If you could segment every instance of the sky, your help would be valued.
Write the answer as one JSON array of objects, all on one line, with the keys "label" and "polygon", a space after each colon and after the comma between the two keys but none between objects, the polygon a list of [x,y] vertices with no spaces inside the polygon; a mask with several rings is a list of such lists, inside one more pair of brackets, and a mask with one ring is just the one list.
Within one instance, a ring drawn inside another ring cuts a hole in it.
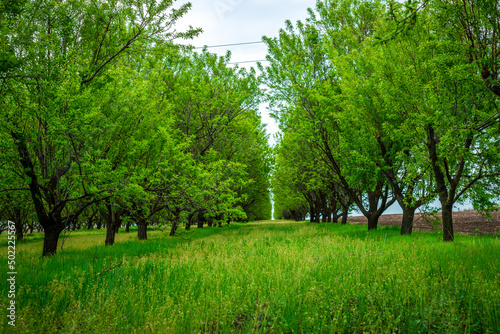
[{"label": "sky", "polygon": [[[316,0],[191,0],[192,8],[175,26],[178,31],[186,30],[189,25],[203,29],[203,33],[188,43],[196,47],[211,46],[263,41],[261,36],[276,37],[280,29],[285,27],[285,21],[289,20],[294,23],[298,20],[304,20],[308,17],[307,8],[314,8]],[[231,62],[238,63],[240,67],[256,67],[255,61],[264,60],[267,53],[267,46],[262,43],[245,45],[209,48],[209,52],[225,55],[228,49],[232,53]],[[278,130],[278,125],[269,115],[267,105],[261,104],[259,109],[263,122],[270,137],[269,141],[272,146],[275,142],[274,135]],[[178,6],[186,1],[178,1]]]}]

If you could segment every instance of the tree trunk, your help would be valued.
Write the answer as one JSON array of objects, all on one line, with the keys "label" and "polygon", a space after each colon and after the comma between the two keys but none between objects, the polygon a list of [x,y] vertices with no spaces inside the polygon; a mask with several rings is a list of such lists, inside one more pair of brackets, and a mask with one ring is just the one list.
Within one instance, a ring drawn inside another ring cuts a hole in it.
[{"label": "tree trunk", "polygon": [[174,218],[174,221],[172,223],[171,230],[169,234],[169,236],[175,236],[175,234],[177,227],[177,222]]},{"label": "tree trunk", "polygon": [[115,239],[115,235],[116,231],[114,227],[111,223],[109,223],[106,229],[106,235],[105,242],[105,246],[110,246],[114,245]]},{"label": "tree trunk", "polygon": [[19,218],[13,223],[15,224],[16,238],[16,239],[18,242],[23,240],[24,236],[23,231],[23,225],[24,225],[22,221],[19,216]]},{"label": "tree trunk", "polygon": [[[322,192],[320,192],[321,208],[321,221],[324,223],[328,222],[329,214],[326,197]],[[320,222],[320,217],[318,217],[318,222]]]},{"label": "tree trunk", "polygon": [[44,239],[43,250],[42,257],[49,256],[56,254],[58,241],[60,234],[63,230],[63,224],[58,223],[60,224],[53,224],[57,226],[49,227],[45,228],[44,231],[45,234]]},{"label": "tree trunk", "polygon": [[138,229],[138,239],[141,240],[147,240],[147,224],[145,220],[141,218],[137,221]]},{"label": "tree trunk", "polygon": [[125,232],[128,233],[130,232],[130,222],[127,222]]},{"label": "tree trunk", "polygon": [[443,204],[442,205],[442,212],[443,234],[443,241],[447,242],[451,241],[455,241],[454,240],[453,221],[452,212],[453,205]]},{"label": "tree trunk", "polygon": [[197,213],[198,212],[194,211],[188,215],[188,218],[186,226],[186,230],[190,230],[190,228],[193,223],[195,219],[195,217]]},{"label": "tree trunk", "polygon": [[199,228],[203,228],[204,222],[205,221],[204,216],[204,211],[202,210],[201,209],[198,213],[198,218],[197,227]]},{"label": "tree trunk", "polygon": [[416,208],[407,206],[402,206],[403,212],[403,216],[402,220],[401,231],[400,230],[401,235],[410,235],[412,232],[413,225],[414,219],[414,215]]},{"label": "tree trunk", "polygon": [[106,219],[107,224],[106,225],[106,235],[105,244],[106,246],[110,246],[114,245],[115,239],[115,235],[117,232],[117,226],[119,226],[120,218],[120,213],[118,212],[114,213],[113,206],[109,204],[106,204],[107,212],[103,212],[103,214]]},{"label": "tree trunk", "polygon": [[379,216],[374,214],[373,214],[366,218],[368,218],[368,230],[373,230],[377,229],[378,225],[378,220]]},{"label": "tree trunk", "polygon": [[339,219],[338,213],[336,209],[335,208],[333,212],[332,210],[332,214],[331,221],[333,223],[337,223],[338,221],[338,217]]},{"label": "tree trunk", "polygon": [[349,211],[349,207],[343,206],[342,220],[341,224],[344,225],[348,224],[347,223]]}]

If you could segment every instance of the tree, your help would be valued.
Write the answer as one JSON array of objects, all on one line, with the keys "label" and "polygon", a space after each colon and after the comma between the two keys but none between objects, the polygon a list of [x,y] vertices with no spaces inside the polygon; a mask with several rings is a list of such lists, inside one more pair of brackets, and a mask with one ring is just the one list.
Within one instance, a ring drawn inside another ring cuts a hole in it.
[{"label": "tree", "polygon": [[189,10],[190,4],[183,5],[178,9],[170,9],[172,1],[153,2],[138,0],[123,1],[101,1],[95,2],[25,1],[15,20],[11,21],[7,29],[2,29],[1,43],[7,51],[0,76],[2,91],[2,119],[6,122],[1,141],[7,142],[15,148],[24,173],[38,219],[45,232],[43,256],[56,254],[58,238],[62,230],[89,206],[108,197],[105,193],[110,189],[98,189],[90,184],[95,177],[91,162],[97,159],[98,153],[93,148],[99,147],[99,137],[92,137],[87,134],[99,128],[100,119],[99,110],[92,108],[101,88],[107,84],[106,79],[114,74],[108,71],[111,65],[124,55],[133,53],[137,56],[172,45],[171,41],[176,38],[190,38],[199,31],[192,29],[185,33],[169,31],[170,27]]},{"label": "tree", "polygon": [[382,7],[376,2],[367,1],[358,3],[352,1],[332,2],[318,2],[317,8],[322,20],[317,20],[312,9],[307,24],[299,22],[296,31],[289,21],[286,30],[281,30],[278,39],[263,38],[269,47],[269,65],[266,69],[267,83],[271,90],[270,97],[273,107],[277,108],[277,115],[284,128],[293,128],[295,132],[300,131],[305,141],[306,147],[319,157],[335,177],[335,183],[340,184],[344,190],[368,219],[368,229],[377,228],[378,218],[396,199],[391,196],[390,188],[376,165],[370,163],[361,156],[355,156],[345,144],[350,139],[342,133],[341,117],[343,110],[340,100],[343,94],[341,86],[343,78],[336,62],[343,56],[361,47],[361,42],[373,34],[373,26]]},{"label": "tree", "polygon": [[[395,45],[389,48],[393,61],[386,66],[383,76],[387,82],[383,101],[388,107],[398,111],[404,117],[400,121],[399,132],[406,131],[414,141],[411,147],[412,155],[417,158],[414,170],[431,170],[436,192],[441,203],[444,230],[443,241],[454,241],[452,211],[454,203],[467,197],[469,192],[479,180],[488,179],[494,183],[499,170],[498,151],[498,141],[489,124],[490,120],[495,118],[498,113],[493,96],[483,87],[474,64],[466,57],[467,51],[460,40],[454,40],[440,33],[439,21],[434,11],[422,11],[413,29],[398,40],[392,41]],[[491,207],[493,194],[487,195],[484,190],[480,201],[483,207]]]}]

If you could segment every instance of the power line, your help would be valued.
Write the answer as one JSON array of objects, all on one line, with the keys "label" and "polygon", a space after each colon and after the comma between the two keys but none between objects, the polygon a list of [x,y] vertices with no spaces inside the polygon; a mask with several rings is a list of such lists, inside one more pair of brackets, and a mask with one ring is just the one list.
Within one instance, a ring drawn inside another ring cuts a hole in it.
[{"label": "power line", "polygon": [[217,45],[209,46],[197,47],[194,49],[202,49],[206,47],[207,48],[215,48],[219,47],[236,46],[243,45],[258,44],[262,44],[265,42],[259,41],[254,41],[256,42],[251,42],[235,43],[231,44]]},{"label": "power line", "polygon": [[248,61],[234,62],[228,63],[228,65],[237,64],[249,63],[264,62],[269,60],[250,60]]}]

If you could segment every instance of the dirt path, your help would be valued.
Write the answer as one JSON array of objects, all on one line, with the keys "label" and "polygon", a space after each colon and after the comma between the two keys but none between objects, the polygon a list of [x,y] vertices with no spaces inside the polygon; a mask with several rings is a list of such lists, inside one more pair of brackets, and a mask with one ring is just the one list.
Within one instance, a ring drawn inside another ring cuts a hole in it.
[{"label": "dirt path", "polygon": [[[454,233],[477,233],[479,234],[500,232],[500,211],[493,212],[493,219],[491,220],[478,214],[477,212],[471,210],[469,211],[461,211],[453,212],[454,228]],[[429,215],[415,214],[414,231],[432,231],[435,227],[442,228],[442,224],[437,224],[437,218],[441,219],[441,213],[438,213],[436,218]],[[388,226],[401,224],[402,214],[382,215],[379,220],[379,225]],[[363,216],[358,216],[347,219],[350,223],[367,224],[367,219]]]}]

